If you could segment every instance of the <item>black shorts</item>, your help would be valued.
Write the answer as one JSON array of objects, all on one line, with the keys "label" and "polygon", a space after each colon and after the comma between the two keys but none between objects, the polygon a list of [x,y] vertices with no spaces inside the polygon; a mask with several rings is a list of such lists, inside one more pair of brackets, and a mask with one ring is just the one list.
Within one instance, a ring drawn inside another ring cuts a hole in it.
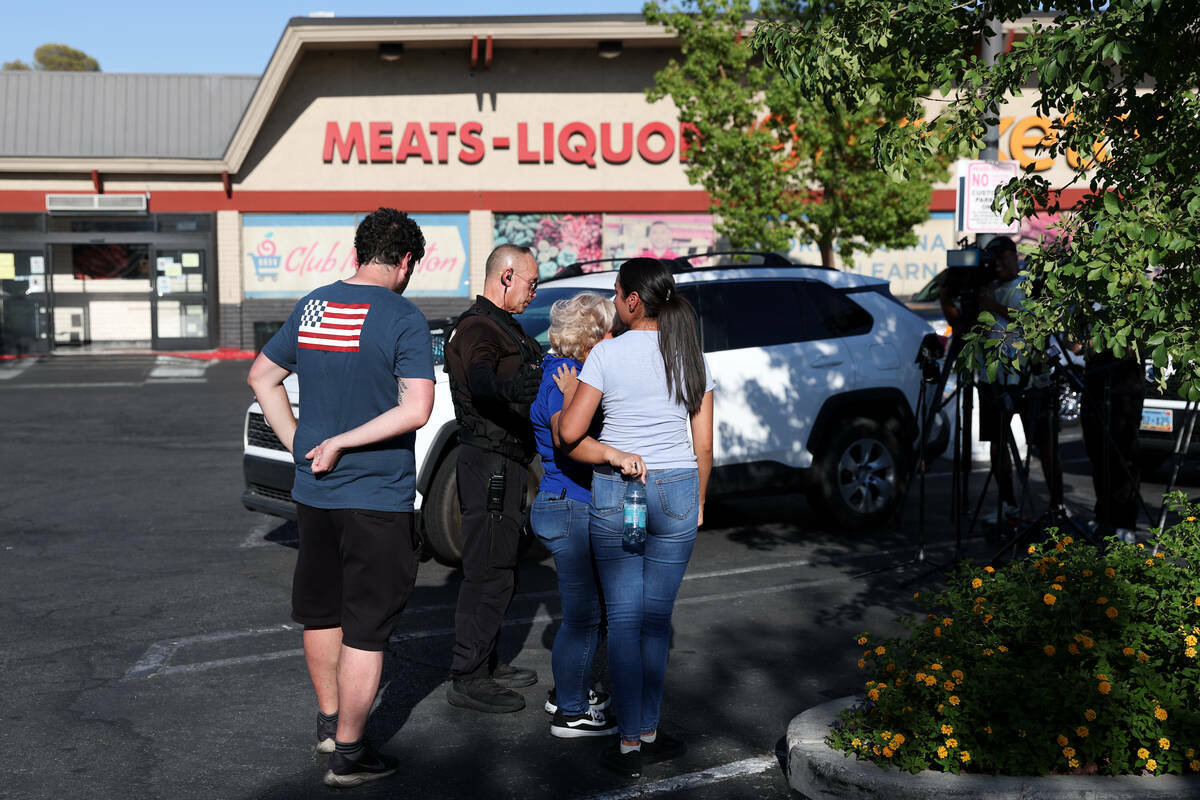
[{"label": "black shorts", "polygon": [[308,628],[342,627],[344,645],[363,650],[381,651],[385,646],[413,589],[417,570],[419,541],[413,528],[413,513],[349,509],[318,509],[297,502],[300,540],[292,591],[292,619]]}]

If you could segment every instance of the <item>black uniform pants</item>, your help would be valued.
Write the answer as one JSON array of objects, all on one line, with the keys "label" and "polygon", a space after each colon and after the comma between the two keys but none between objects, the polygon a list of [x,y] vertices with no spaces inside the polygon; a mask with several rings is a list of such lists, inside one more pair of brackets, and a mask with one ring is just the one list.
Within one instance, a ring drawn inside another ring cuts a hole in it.
[{"label": "black uniform pants", "polygon": [[[1096,498],[1094,511],[1097,524],[1106,532],[1118,528],[1135,528],[1138,515],[1140,492],[1140,480],[1138,456],[1138,436],[1143,404],[1143,370],[1135,360],[1124,360],[1102,368],[1088,371],[1085,376],[1085,390],[1081,411],[1081,423],[1086,452],[1090,461]],[[1106,388],[1110,402],[1105,409]]]},{"label": "black uniform pants", "polygon": [[[497,664],[495,651],[503,619],[515,591],[520,531],[523,525],[527,468],[518,461],[465,444],[458,448],[456,473],[462,520],[462,565],[464,576],[460,588],[455,619],[456,637],[451,668],[452,678],[487,677]],[[504,485],[500,503],[489,503],[489,484],[493,475],[503,475]]]}]

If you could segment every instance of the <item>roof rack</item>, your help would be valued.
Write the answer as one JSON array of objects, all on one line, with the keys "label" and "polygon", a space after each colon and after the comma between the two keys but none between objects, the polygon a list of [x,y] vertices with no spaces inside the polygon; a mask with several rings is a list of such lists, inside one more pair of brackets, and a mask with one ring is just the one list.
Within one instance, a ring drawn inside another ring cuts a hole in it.
[{"label": "roof rack", "polygon": [[[801,267],[819,269],[830,269],[819,265],[797,264],[784,256],[772,251],[741,250],[709,251],[682,255],[658,260],[667,265],[672,273],[688,272],[709,269],[748,268],[765,267],[769,268],[792,267]],[[628,261],[631,257],[618,257],[595,259],[575,262],[561,268],[553,275],[541,280],[541,284],[562,278],[575,277],[585,274],[598,272],[615,271],[615,267],[586,269],[589,265],[604,264],[619,264]],[[698,267],[692,265],[691,260],[713,258],[722,256],[748,256],[761,258],[763,262],[752,264],[726,264]]]}]

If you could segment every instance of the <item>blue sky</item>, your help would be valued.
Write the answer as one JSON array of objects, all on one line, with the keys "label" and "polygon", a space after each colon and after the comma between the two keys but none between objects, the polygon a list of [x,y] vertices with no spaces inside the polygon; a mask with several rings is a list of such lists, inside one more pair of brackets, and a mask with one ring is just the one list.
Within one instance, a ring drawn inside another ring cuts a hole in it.
[{"label": "blue sky", "polygon": [[48,42],[66,43],[96,58],[105,72],[260,74],[265,67],[289,18],[317,11],[332,11],[339,17],[376,16],[428,16],[432,7],[438,16],[604,13],[640,13],[643,0],[514,0],[509,4],[486,3],[481,0],[439,0],[435,3],[319,0],[211,0],[205,3],[186,3],[169,0],[131,2],[120,0],[71,0],[67,2],[21,0],[8,4],[0,30],[0,61],[20,59],[30,64],[35,47]]}]

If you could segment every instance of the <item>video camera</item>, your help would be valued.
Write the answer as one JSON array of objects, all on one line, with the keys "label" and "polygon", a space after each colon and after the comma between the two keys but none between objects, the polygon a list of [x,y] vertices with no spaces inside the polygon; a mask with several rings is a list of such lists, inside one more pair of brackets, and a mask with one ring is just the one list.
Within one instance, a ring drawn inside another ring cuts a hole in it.
[{"label": "video camera", "polygon": [[955,297],[961,299],[968,294],[973,298],[978,292],[996,279],[997,251],[976,246],[966,246],[961,248],[946,251],[947,267],[945,280],[947,287]]}]

